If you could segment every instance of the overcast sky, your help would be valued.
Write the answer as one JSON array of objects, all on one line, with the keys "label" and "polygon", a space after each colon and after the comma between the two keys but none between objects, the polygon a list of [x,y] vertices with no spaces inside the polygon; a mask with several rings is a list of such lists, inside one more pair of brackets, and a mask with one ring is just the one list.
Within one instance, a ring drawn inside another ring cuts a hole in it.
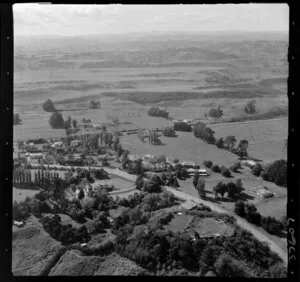
[{"label": "overcast sky", "polygon": [[16,4],[13,6],[15,35],[64,35],[68,36],[81,35],[104,34],[113,34],[137,32],[165,31],[169,32],[178,31],[188,31],[192,32],[211,31],[288,31],[289,21],[289,8],[287,4],[242,4],[196,5],[122,5],[118,4],[110,5],[73,5],[29,4]]}]

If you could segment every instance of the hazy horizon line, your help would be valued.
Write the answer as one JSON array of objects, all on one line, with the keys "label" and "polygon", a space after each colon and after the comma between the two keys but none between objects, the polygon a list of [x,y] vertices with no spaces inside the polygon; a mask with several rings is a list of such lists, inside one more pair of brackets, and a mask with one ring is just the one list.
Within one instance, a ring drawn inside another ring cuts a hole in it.
[{"label": "hazy horizon line", "polygon": [[152,35],[158,34],[156,35],[163,34],[181,34],[185,35],[194,34],[202,35],[200,34],[211,35],[215,35],[215,33],[224,34],[230,34],[253,33],[257,34],[261,33],[276,34],[289,34],[289,30],[272,30],[274,31],[268,30],[234,30],[216,30],[212,31],[161,31],[157,31],[135,32],[114,33],[100,34],[85,34],[73,35],[51,34],[14,34],[14,36],[23,37],[36,37],[40,36],[49,37],[77,37],[104,36],[108,36],[141,35],[154,34]]}]

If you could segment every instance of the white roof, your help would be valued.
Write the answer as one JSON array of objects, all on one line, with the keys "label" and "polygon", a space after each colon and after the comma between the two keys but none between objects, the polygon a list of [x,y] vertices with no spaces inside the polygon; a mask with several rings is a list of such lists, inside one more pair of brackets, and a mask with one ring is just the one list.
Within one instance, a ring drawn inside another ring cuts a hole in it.
[{"label": "white roof", "polygon": [[272,192],[264,188],[257,190],[257,193],[262,194],[266,194],[264,195],[269,194],[274,194]]},{"label": "white roof", "polygon": [[251,160],[246,160],[244,161],[243,162],[243,163],[247,163],[251,165],[255,165],[257,163],[255,161]]}]

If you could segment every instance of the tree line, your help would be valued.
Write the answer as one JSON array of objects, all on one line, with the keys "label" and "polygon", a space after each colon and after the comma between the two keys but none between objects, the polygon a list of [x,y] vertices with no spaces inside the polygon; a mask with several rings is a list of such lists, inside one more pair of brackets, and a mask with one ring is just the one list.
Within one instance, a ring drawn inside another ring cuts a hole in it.
[{"label": "tree line", "polygon": [[238,215],[244,218],[249,222],[261,227],[269,233],[274,235],[281,236],[282,236],[282,231],[286,228],[286,224],[285,224],[281,221],[273,217],[267,216],[268,217],[262,216],[258,211],[257,213],[257,208],[252,204],[248,204],[241,201],[239,201],[235,203],[234,212]]}]

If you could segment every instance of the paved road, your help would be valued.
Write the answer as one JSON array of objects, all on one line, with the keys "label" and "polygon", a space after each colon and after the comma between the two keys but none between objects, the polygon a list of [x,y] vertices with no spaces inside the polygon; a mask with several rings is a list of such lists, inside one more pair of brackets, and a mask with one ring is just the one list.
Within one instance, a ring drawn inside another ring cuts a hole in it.
[{"label": "paved road", "polygon": [[235,217],[237,221],[238,226],[239,225],[246,230],[250,232],[260,241],[266,242],[269,246],[271,250],[278,254],[279,256],[284,262],[287,266],[287,257],[288,259],[287,253],[282,250],[278,245],[265,235],[261,232],[253,225],[249,223],[245,220],[238,216],[234,214],[233,214],[226,210],[217,206],[217,205],[213,203],[187,194],[170,187],[165,187],[165,188],[179,198],[186,200],[189,200],[199,204],[201,203],[205,205],[210,207],[213,211],[220,213],[225,213]]}]

